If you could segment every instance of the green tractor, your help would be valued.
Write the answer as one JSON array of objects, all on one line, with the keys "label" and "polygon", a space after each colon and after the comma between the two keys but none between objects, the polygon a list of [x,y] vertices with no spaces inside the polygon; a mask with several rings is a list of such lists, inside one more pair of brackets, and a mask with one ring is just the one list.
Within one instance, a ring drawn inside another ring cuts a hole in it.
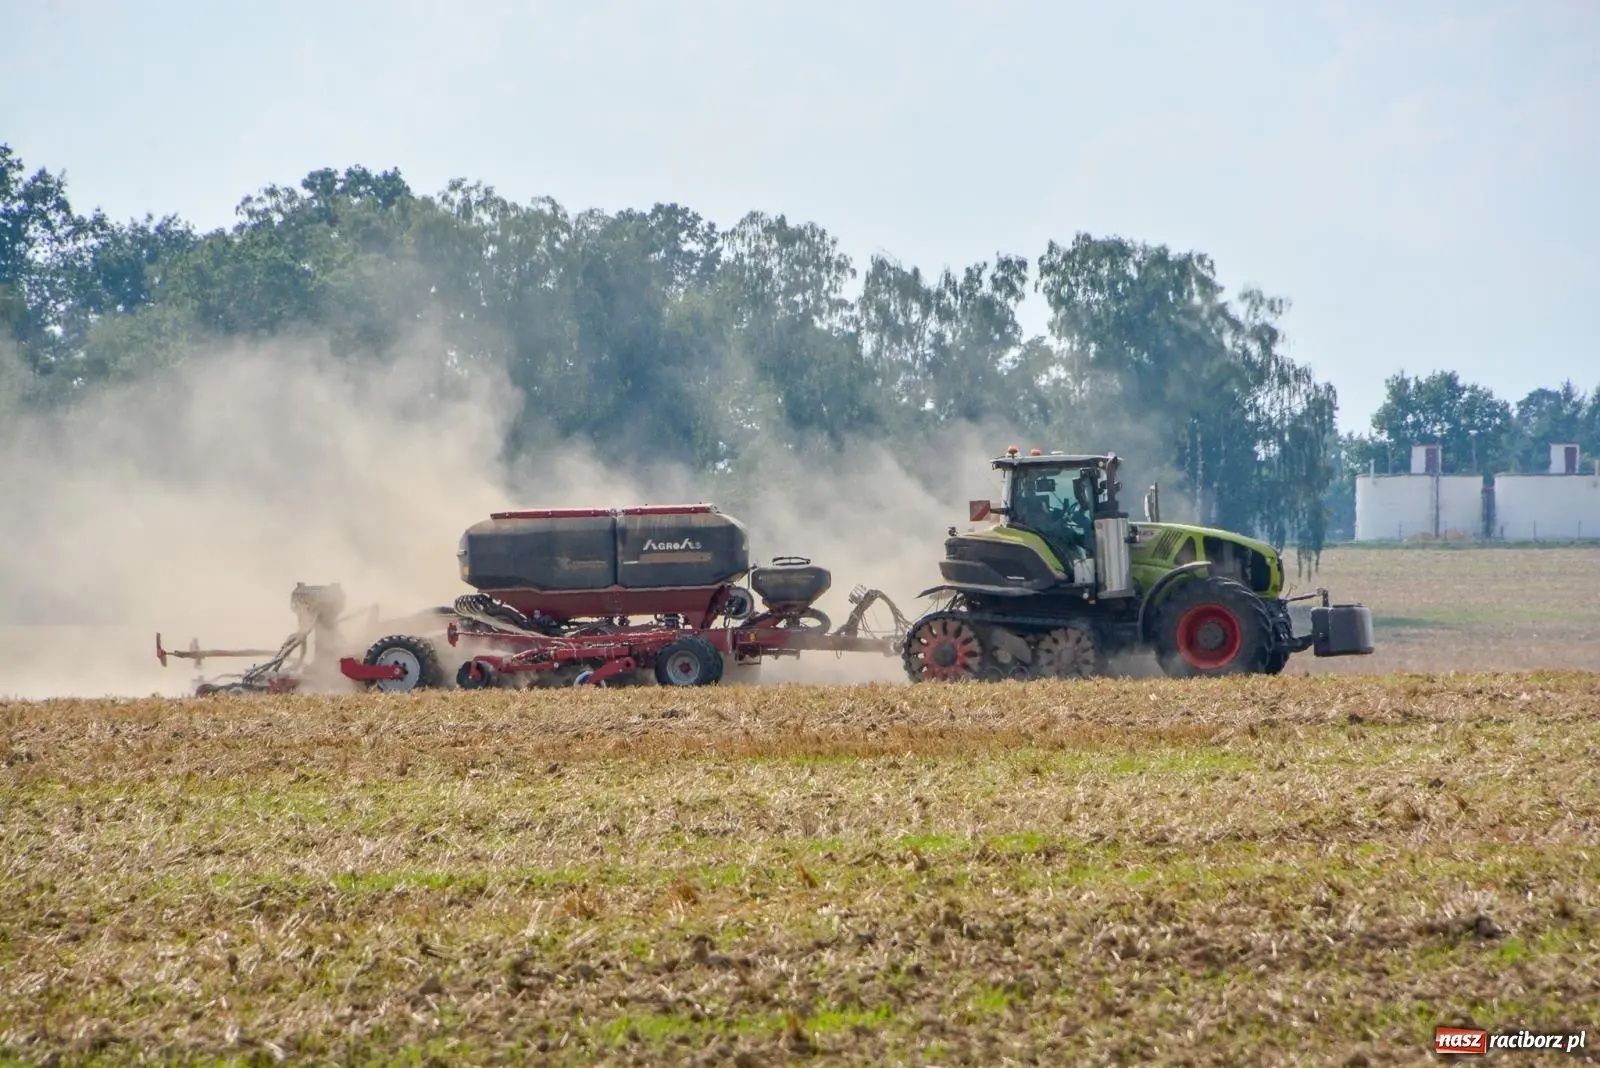
[{"label": "green tractor", "polygon": [[[1021,454],[1014,447],[992,464],[1003,474],[1002,502],[973,501],[969,517],[975,524],[995,516],[1000,522],[961,534],[952,526],[940,572],[945,582],[923,593],[941,596],[943,604],[911,624],[904,646],[904,665],[913,682],[1084,677],[1107,673],[1118,653],[1153,649],[1165,673],[1179,677],[1282,672],[1291,654],[1311,648],[1317,656],[1367,655],[1373,648],[1370,610],[1359,604],[1330,604],[1326,590],[1286,600],[1282,556],[1267,543],[1219,529],[1159,522],[1159,502],[1147,497],[1148,522],[1132,523],[1119,506],[1116,455]],[[1290,600],[1321,599],[1311,611],[1311,633],[1295,635],[1289,611]]]}]

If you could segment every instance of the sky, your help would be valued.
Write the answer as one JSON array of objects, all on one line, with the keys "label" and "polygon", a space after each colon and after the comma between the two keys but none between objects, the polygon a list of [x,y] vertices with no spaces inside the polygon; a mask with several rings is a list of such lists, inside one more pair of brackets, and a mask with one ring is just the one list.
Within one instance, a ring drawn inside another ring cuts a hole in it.
[{"label": "sky", "polygon": [[[74,207],[122,217],[175,213],[204,228],[228,225],[245,194],[325,166],[398,167],[418,192],[435,192],[454,176],[485,181],[516,201],[550,195],[570,209],[639,207],[676,200],[727,227],[753,209],[821,223],[862,268],[877,253],[932,271],[1016,252],[1036,260],[1051,239],[1110,234],[1209,253],[1230,293],[1249,285],[1288,299],[1289,352],[1339,389],[1343,429],[1365,429],[1390,374],[1454,370],[1510,400],[1569,377],[1586,390],[1600,383],[1600,3],[1582,0],[1524,2],[1258,3],[758,2],[409,3],[399,0],[231,4],[177,0],[116,3],[0,1],[0,136],[31,166],[66,172]],[[1023,315],[1031,332],[1046,327],[1043,299],[1032,296]]]}]

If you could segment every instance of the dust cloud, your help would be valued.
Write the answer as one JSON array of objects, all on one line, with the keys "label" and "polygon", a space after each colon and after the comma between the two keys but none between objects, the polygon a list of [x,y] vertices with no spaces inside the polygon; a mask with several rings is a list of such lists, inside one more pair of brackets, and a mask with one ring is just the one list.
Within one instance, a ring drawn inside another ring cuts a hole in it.
[{"label": "dust cloud", "polygon": [[[848,591],[857,584],[884,588],[914,617],[917,592],[934,582],[946,527],[965,520],[965,499],[991,493],[993,444],[961,431],[929,452],[943,462],[912,465],[873,444],[813,457],[775,446],[736,500],[719,500],[717,480],[679,468],[574,446],[507,457],[504,442],[522,399],[495,367],[454,362],[426,336],[384,361],[334,355],[324,343],[286,342],[211,350],[145,378],[101,388],[68,407],[9,420],[0,432],[0,695],[31,697],[188,693],[197,671],[182,660],[163,670],[153,655],[156,630],[170,648],[271,648],[295,628],[288,595],[297,582],[340,582],[350,611],[374,605],[378,619],[400,619],[463,593],[454,554],[461,530],[497,508],[716,501],[748,524],[754,559],[804,554],[834,571],[834,587],[821,603],[837,625],[849,614]],[[898,658],[818,653],[762,668],[763,681],[903,679]],[[205,675],[243,670],[246,660],[205,662]],[[885,628],[890,617],[880,609],[867,622]]]},{"label": "dust cloud", "polygon": [[0,428],[0,693],[25,696],[187,692],[192,669],[182,663],[162,671],[153,654],[154,631],[179,648],[195,635],[208,647],[271,647],[295,628],[287,599],[296,582],[342,582],[352,607],[378,599],[381,610],[411,611],[448,600],[457,591],[453,548],[465,521],[503,502],[507,474],[498,456],[515,397],[492,370],[455,371],[420,342],[386,363],[334,358],[324,345],[284,343],[210,353],[136,382],[107,387],[58,413],[27,415]]},{"label": "dust cloud", "polygon": [[[837,628],[850,614],[849,592],[857,585],[882,589],[912,619],[929,607],[915,595],[940,581],[937,566],[950,525],[967,526],[967,499],[995,496],[999,479],[986,463],[995,448],[978,430],[953,431],[909,456],[897,455],[877,444],[858,445],[826,456],[787,454],[763,462],[763,476],[750,498],[734,509],[750,528],[753,559],[764,562],[783,554],[804,555],[833,572],[833,587],[818,603]],[[770,661],[761,667],[761,681],[845,682],[904,681],[906,677],[898,655],[815,653]],[[871,609],[863,624],[880,632],[892,626],[892,618],[881,606]]]},{"label": "dust cloud", "polygon": [[[296,627],[288,596],[297,582],[341,584],[351,616],[339,654],[359,654],[368,641],[463,593],[454,554],[461,531],[495,509],[714,501],[747,524],[753,562],[800,554],[832,570],[833,586],[818,604],[838,627],[850,613],[849,592],[858,585],[883,589],[913,619],[929,606],[915,595],[939,581],[937,565],[949,527],[967,528],[967,499],[994,496],[999,481],[987,461],[1009,443],[1036,444],[1014,426],[945,428],[903,453],[870,441],[817,452],[768,438],[733,477],[699,473],[614,449],[542,445],[508,456],[506,442],[523,400],[496,365],[459,359],[422,330],[385,359],[334,354],[326,343],[305,340],[214,347],[137,380],[104,386],[57,411],[27,414],[0,427],[0,695],[28,697],[189,693],[197,671],[184,660],[162,669],[153,654],[156,630],[169,648],[273,648]],[[730,681],[902,681],[899,656],[815,652],[729,673]],[[253,660],[207,660],[204,675],[244,670]],[[865,619],[867,628],[887,632],[893,619],[881,606]],[[1095,451],[1105,444],[1073,441],[1037,445]],[[1125,506],[1135,511],[1138,493],[1125,477]]]}]

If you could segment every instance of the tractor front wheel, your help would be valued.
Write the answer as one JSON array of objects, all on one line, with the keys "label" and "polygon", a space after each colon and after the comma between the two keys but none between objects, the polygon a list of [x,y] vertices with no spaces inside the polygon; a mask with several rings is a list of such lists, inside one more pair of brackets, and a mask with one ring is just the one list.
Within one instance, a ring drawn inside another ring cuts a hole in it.
[{"label": "tractor front wheel", "polygon": [[1264,603],[1250,590],[1237,580],[1213,577],[1186,582],[1173,592],[1161,609],[1158,619],[1157,650],[1162,669],[1170,676],[1213,676],[1268,672],[1273,652],[1273,627]]}]

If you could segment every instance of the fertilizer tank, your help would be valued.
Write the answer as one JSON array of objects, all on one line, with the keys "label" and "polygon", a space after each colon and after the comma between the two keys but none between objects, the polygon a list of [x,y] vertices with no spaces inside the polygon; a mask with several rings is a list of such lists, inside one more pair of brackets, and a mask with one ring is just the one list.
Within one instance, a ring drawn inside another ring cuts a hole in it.
[{"label": "fertilizer tank", "polygon": [[741,578],[749,569],[748,538],[743,524],[708,504],[617,509],[558,509],[498,512],[464,532],[458,553],[462,581],[526,613],[538,613],[560,620],[591,617],[675,614],[690,618],[706,614],[722,587]]}]

